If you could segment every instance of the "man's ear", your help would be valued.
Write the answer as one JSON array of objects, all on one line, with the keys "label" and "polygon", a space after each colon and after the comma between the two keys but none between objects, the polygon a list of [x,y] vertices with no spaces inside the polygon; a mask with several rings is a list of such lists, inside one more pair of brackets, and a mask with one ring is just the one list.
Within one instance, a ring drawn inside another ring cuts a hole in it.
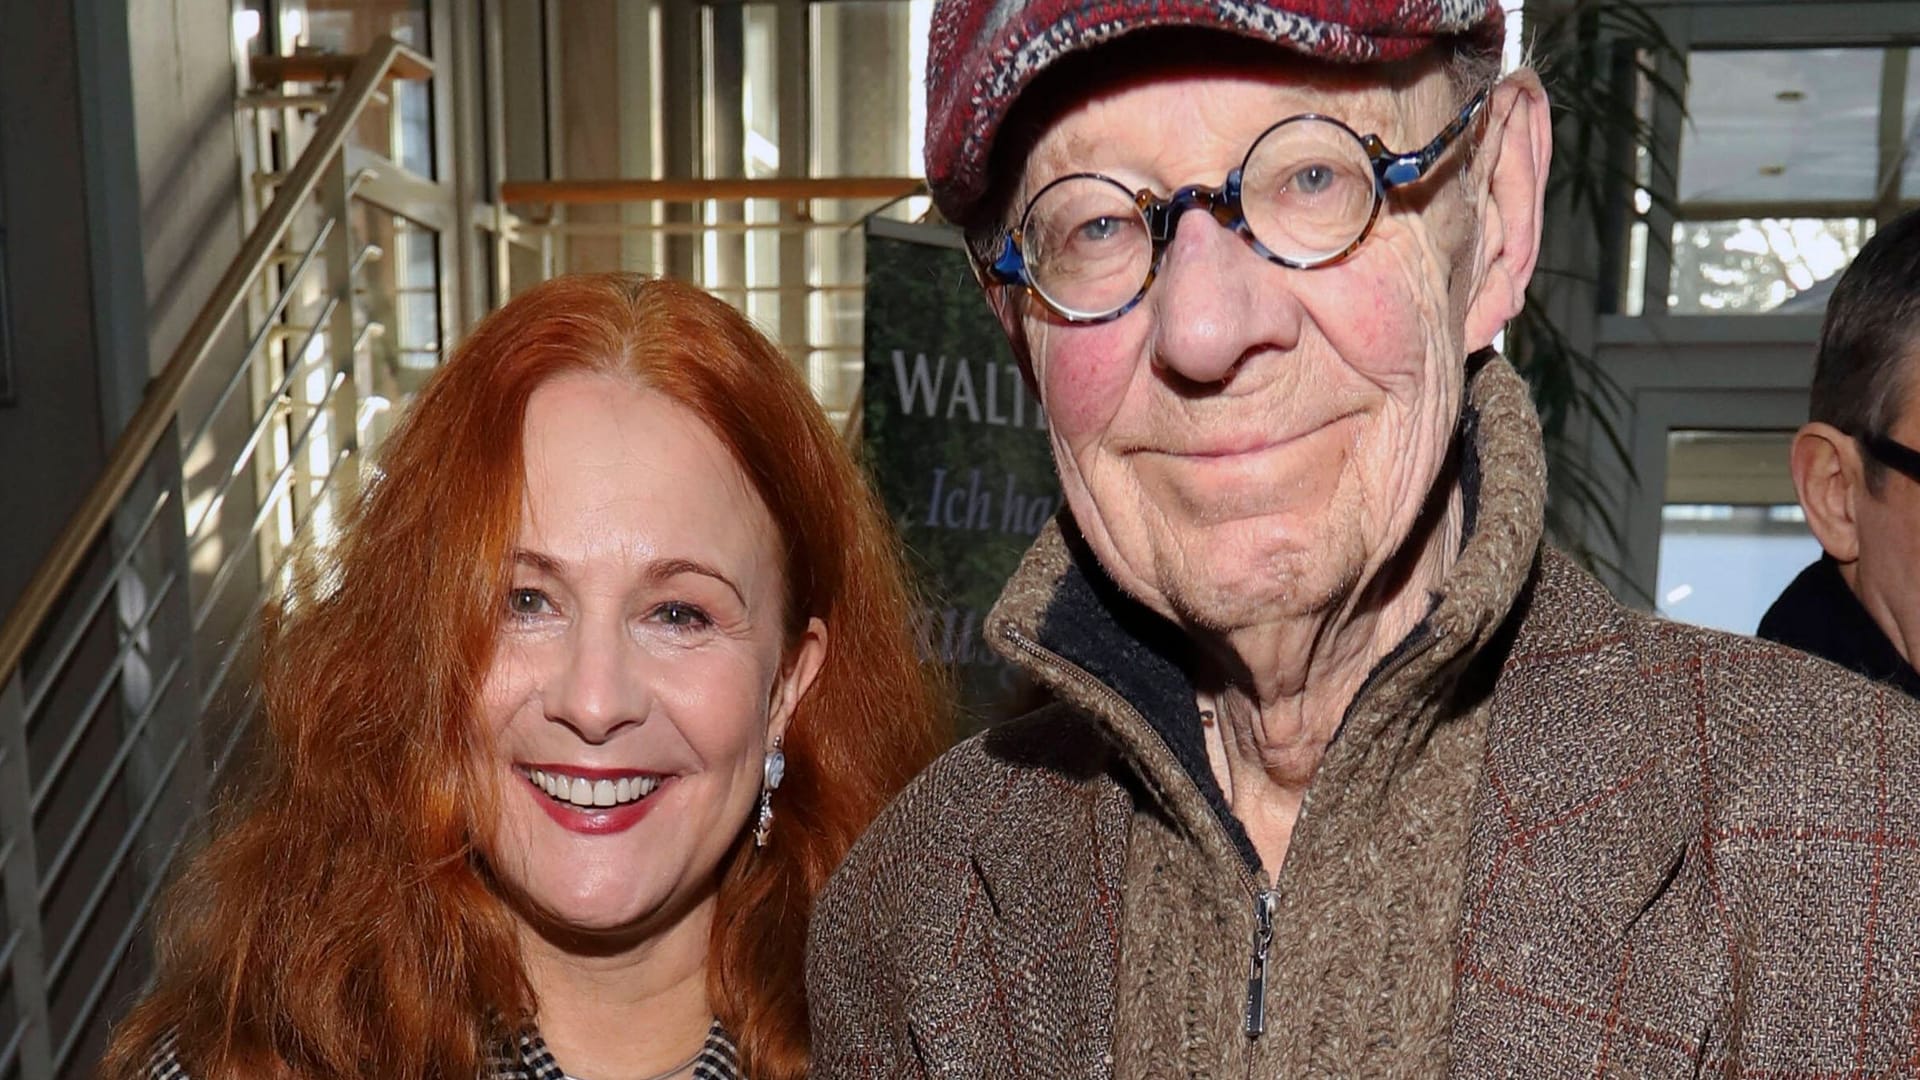
[{"label": "man's ear", "polygon": [[1859,553],[1856,501],[1864,495],[1864,467],[1856,441],[1827,423],[1810,422],[1798,430],[1791,446],[1790,463],[1793,481],[1810,529],[1827,554],[1843,564],[1857,561]]},{"label": "man's ear", "polygon": [[1494,90],[1487,104],[1487,129],[1479,148],[1476,167],[1488,177],[1484,188],[1476,187],[1479,232],[1465,326],[1468,353],[1490,346],[1499,330],[1521,310],[1539,255],[1547,177],[1552,155],[1552,127],[1548,98],[1536,74],[1523,70],[1505,79]]},{"label": "man's ear", "polygon": [[1001,326],[1009,341],[1016,341],[1021,334],[1018,307],[1012,296],[1014,290],[999,284],[990,284],[983,287],[983,295],[988,306]]}]

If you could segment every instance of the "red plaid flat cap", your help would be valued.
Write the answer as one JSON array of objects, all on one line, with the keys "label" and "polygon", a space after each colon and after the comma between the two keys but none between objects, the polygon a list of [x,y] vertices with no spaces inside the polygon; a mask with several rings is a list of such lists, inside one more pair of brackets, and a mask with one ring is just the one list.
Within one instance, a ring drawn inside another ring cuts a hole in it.
[{"label": "red plaid flat cap", "polygon": [[987,170],[994,136],[1020,94],[1041,72],[1063,56],[1148,27],[1185,27],[1213,29],[1278,44],[1324,60],[1351,63],[1384,62],[1409,58],[1445,36],[1501,34],[1504,14],[1497,0],[1049,0],[940,0],[933,15],[927,66],[928,118],[925,145],[928,183],[935,202],[947,220],[964,223],[988,187]]}]

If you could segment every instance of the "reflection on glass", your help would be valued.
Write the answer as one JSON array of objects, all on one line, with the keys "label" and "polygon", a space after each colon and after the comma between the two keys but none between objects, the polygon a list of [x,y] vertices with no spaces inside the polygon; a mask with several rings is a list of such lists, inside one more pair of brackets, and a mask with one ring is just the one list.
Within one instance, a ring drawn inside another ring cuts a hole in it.
[{"label": "reflection on glass", "polygon": [[431,115],[431,86],[423,81],[396,81],[390,86],[398,122],[392,125],[388,154],[405,169],[420,176],[431,178],[435,175],[434,166]]},{"label": "reflection on glass", "polygon": [[[925,48],[932,7],[930,0],[845,0],[832,4],[811,4],[813,89],[810,168],[816,176],[923,176],[924,86]],[[860,229],[835,228],[810,231],[807,238],[808,281],[815,286],[808,303],[809,380],[817,397],[837,422],[851,405],[861,380],[863,317],[864,240]],[[823,220],[850,221],[877,208],[873,201],[819,201],[813,212]],[[904,200],[884,212],[900,217],[914,209]]]},{"label": "reflection on glass", "polygon": [[1627,266],[1626,289],[1623,310],[1626,315],[1639,316],[1644,314],[1645,306],[1646,267],[1648,252],[1649,226],[1644,222],[1635,222],[1629,230],[1629,249]]},{"label": "reflection on glass", "polygon": [[[388,34],[418,51],[431,56],[426,0],[307,0],[303,45],[325,51],[350,54],[365,51],[380,37]],[[433,179],[436,175],[432,131],[432,84],[424,81],[396,80],[388,85],[392,104],[383,104],[377,99],[369,104],[355,129],[355,141],[421,176]]]},{"label": "reflection on glass", "polygon": [[1870,219],[1763,218],[1728,221],[1679,222],[1674,226],[1672,250],[1672,281],[1668,309],[1677,314],[1819,313],[1836,279],[1871,236],[1875,225]]},{"label": "reflection on glass", "polygon": [[306,0],[305,33],[310,47],[342,52],[359,52],[369,47],[381,36],[390,35],[418,51],[431,54],[428,33],[428,6],[426,0]]},{"label": "reflection on glass", "polygon": [[1720,504],[1670,504],[1663,509],[1655,603],[1660,614],[1683,622],[1750,635],[1769,606],[1791,580],[1820,554],[1820,547],[1807,530],[1799,505],[1744,506]]},{"label": "reflection on glass", "polygon": [[1796,502],[1797,496],[1791,480],[1790,453],[1794,432],[1787,430],[1673,430],[1667,438],[1667,471],[1664,501],[1669,504],[1785,505]]},{"label": "reflection on glass", "polygon": [[1883,52],[1879,48],[1705,52],[1690,53],[1687,114],[1681,145],[1679,196],[1682,202],[1775,202],[1873,198],[1878,171],[1878,126]]},{"label": "reflection on glass", "polygon": [[437,234],[411,220],[357,202],[354,213],[356,235],[381,249],[381,257],[367,262],[359,281],[360,325],[379,327],[366,338],[372,364],[374,386],[362,390],[402,405],[418,390],[441,360],[440,290]]},{"label": "reflection on glass", "polygon": [[[700,144],[688,171],[705,177],[915,177],[923,175],[924,74],[933,0],[842,0],[806,6],[809,51],[806,94],[782,96],[779,76],[781,5],[770,2],[699,4],[701,40]],[[924,214],[930,203],[922,196],[880,207],[877,200],[810,200],[796,213],[779,199],[709,200],[682,221],[677,207],[655,219],[646,208],[628,209],[624,224],[636,227],[619,252],[621,266],[688,277],[737,306],[805,366],[813,392],[836,421],[843,419],[861,380],[864,239],[858,221],[871,212],[898,218]],[[621,98],[620,108],[649,109],[642,117],[627,117],[601,103],[566,99],[570,135],[565,146],[567,168],[590,175],[587,152],[619,146],[629,176],[665,169],[650,147],[663,128],[657,92]],[[667,77],[660,26],[629,25],[630,13],[662,9],[637,3],[617,5],[558,5],[562,53],[593,58],[609,50],[622,69]],[[575,270],[605,265],[609,219],[577,206],[568,211],[559,264]],[[576,83],[598,94],[597,71],[585,62],[566,67],[558,79],[564,97]],[[783,120],[810,133],[799,154],[782,147]],[[590,37],[597,29],[619,34],[611,50]],[[680,152],[662,142],[660,159]],[[647,148],[632,157],[623,156],[643,141]]]},{"label": "reflection on glass", "polygon": [[1753,633],[1762,614],[1796,573],[1820,554],[1797,503],[1788,466],[1792,431],[1674,430],[1668,436],[1666,480],[1655,601],[1663,616],[1739,633]]}]

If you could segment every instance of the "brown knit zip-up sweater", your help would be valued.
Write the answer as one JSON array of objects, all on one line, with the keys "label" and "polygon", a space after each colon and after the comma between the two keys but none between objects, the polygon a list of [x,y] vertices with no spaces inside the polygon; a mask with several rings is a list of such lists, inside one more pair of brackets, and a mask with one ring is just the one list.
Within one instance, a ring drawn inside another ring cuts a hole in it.
[{"label": "brown knit zip-up sweater", "polygon": [[1042,534],[987,624],[990,643],[1053,692],[1055,704],[962,744],[927,771],[876,824],[817,902],[809,959],[815,1076],[1110,1077],[1881,1076],[1916,1072],[1920,1004],[1920,706],[1815,659],[1756,641],[1663,622],[1628,610],[1540,541],[1544,480],[1538,428],[1522,381],[1497,358],[1472,375],[1462,457],[1468,536],[1425,621],[1369,677],[1324,756],[1272,889],[1208,769],[1177,632],[1114,590],[1067,530]]}]

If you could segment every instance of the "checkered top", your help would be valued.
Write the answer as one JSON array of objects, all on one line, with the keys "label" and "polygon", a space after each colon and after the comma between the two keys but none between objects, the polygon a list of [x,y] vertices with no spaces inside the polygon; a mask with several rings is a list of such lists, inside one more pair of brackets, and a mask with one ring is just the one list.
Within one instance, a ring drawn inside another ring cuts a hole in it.
[{"label": "checkered top", "polygon": [[[493,1054],[484,1067],[481,1080],[574,1080],[558,1065],[538,1031],[530,1030],[519,1037],[513,1045]],[[691,1066],[691,1080],[740,1080],[735,1042],[717,1019],[709,1029],[703,1049]],[[148,1069],[148,1080],[192,1080],[177,1058],[177,1038],[170,1034],[156,1049]]]},{"label": "checkered top", "polygon": [[[575,1080],[559,1067],[538,1031],[528,1031],[518,1039],[515,1053],[492,1058],[485,1080]],[[692,1065],[689,1075],[694,1080],[740,1080],[736,1049],[733,1039],[716,1019],[711,1026],[703,1049]]]}]

